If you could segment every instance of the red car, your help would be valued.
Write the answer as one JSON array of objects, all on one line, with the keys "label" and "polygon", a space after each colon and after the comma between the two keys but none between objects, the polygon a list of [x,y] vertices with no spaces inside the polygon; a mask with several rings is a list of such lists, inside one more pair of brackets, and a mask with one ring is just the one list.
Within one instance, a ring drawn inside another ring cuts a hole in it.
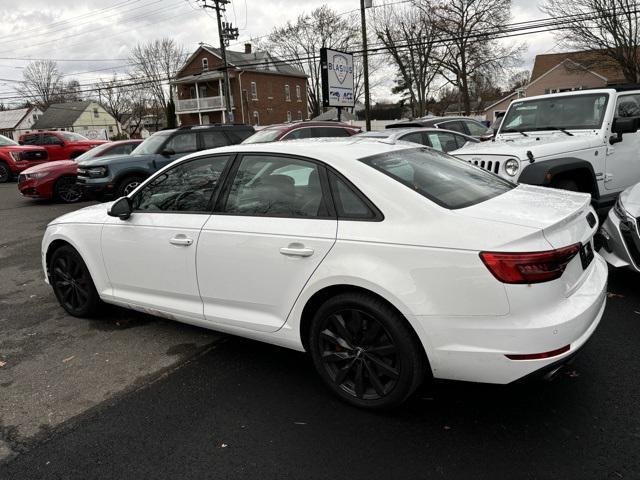
[{"label": "red car", "polygon": [[16,142],[4,136],[0,135],[0,183],[5,183],[25,169],[48,161],[48,157],[47,151],[40,147],[21,146]]},{"label": "red car", "polygon": [[53,198],[64,203],[73,203],[79,201],[82,197],[82,189],[76,184],[77,170],[77,162],[83,160],[114,155],[127,155],[141,143],[142,139],[133,139],[106,143],[90,150],[73,160],[65,160],[49,162],[23,171],[18,178],[18,188],[23,196],[35,198],[49,199]]},{"label": "red car", "polygon": [[333,137],[348,137],[361,132],[362,128],[343,123],[331,121],[301,121],[291,123],[271,125],[260,130],[242,142],[243,144],[258,143],[265,143],[277,141],[310,138]]},{"label": "red car", "polygon": [[22,145],[36,145],[45,148],[48,152],[49,160],[64,160],[73,159],[93,148],[108,142],[104,140],[91,140],[77,133],[65,131],[42,131],[40,132],[33,132],[21,135],[18,142]]}]

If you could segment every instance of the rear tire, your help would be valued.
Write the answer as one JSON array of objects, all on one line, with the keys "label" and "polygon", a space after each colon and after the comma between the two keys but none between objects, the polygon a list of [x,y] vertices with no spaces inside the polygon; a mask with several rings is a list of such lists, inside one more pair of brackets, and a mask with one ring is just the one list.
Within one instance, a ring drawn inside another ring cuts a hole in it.
[{"label": "rear tire", "polygon": [[339,397],[348,403],[363,408],[379,410],[397,406],[407,399],[422,382],[428,366],[423,350],[409,324],[395,309],[381,299],[365,293],[353,292],[338,295],[326,301],[317,311],[311,323],[308,344],[315,367],[325,384]]},{"label": "rear tire", "polygon": [[138,185],[144,181],[144,177],[140,175],[132,175],[126,177],[118,183],[117,192],[117,196],[120,197],[125,196],[132,192]]},{"label": "rear tire", "polygon": [[8,166],[5,162],[0,162],[0,183],[5,183],[9,181],[12,175],[11,176],[11,171]]},{"label": "rear tire", "polygon": [[70,315],[78,317],[90,317],[96,314],[101,302],[87,266],[79,254],[73,247],[67,245],[59,248],[52,254],[49,265],[49,277],[50,283],[60,304]]},{"label": "rear tire", "polygon": [[76,177],[72,176],[63,176],[56,181],[53,190],[55,199],[61,202],[69,204],[78,202],[82,199],[83,193],[81,188],[76,181]]}]

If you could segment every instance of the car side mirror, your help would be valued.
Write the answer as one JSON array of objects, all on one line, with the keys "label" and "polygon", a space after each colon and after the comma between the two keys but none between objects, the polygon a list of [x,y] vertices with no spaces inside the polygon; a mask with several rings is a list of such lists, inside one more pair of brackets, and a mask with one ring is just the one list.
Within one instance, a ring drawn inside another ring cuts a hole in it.
[{"label": "car side mirror", "polygon": [[640,119],[637,117],[616,117],[613,122],[612,127],[612,133],[617,134],[610,137],[610,144],[614,144],[622,141],[622,135],[628,133],[634,133],[638,131],[640,124]]},{"label": "car side mirror", "polygon": [[131,217],[132,211],[132,207],[131,198],[124,196],[115,201],[108,210],[107,215],[120,218],[122,220],[126,220]]},{"label": "car side mirror", "polygon": [[164,156],[170,156],[175,154],[175,152],[173,149],[167,148],[163,150],[161,154]]}]

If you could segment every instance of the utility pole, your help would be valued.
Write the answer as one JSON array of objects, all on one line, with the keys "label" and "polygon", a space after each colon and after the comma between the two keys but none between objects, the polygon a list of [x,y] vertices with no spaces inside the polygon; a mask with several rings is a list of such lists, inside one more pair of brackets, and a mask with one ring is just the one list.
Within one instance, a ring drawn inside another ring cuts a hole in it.
[{"label": "utility pole", "polygon": [[368,48],[366,26],[366,18],[365,9],[372,7],[372,0],[360,0],[361,18],[362,39],[363,53],[363,67],[364,83],[365,105],[365,127],[366,131],[371,131],[370,106],[369,80],[368,59]]},{"label": "utility pole", "polygon": [[239,35],[238,29],[232,27],[231,23],[222,22],[222,14],[225,10],[225,5],[229,4],[231,0],[212,0],[214,5],[209,5],[207,0],[202,0],[203,4],[203,8],[215,9],[216,13],[220,48],[223,65],[224,85],[223,89],[225,98],[226,123],[234,123],[234,117],[231,102],[230,85],[226,52],[226,48],[229,44],[231,40],[237,39]]}]

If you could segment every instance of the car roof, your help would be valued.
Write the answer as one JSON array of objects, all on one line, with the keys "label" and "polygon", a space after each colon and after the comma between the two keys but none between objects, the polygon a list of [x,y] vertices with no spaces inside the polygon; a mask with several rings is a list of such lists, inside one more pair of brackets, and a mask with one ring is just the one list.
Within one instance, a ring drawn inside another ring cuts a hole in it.
[{"label": "car roof", "polygon": [[195,130],[199,131],[204,130],[249,130],[253,131],[255,130],[251,125],[243,124],[207,124],[203,125],[191,125],[183,126],[176,128],[166,128],[154,133],[155,134],[159,133],[170,134],[175,132]]},{"label": "car roof", "polygon": [[405,120],[395,123],[386,126],[387,129],[391,129],[404,128],[411,126],[424,126],[426,127],[436,125],[440,123],[452,121],[461,121],[459,120],[472,121],[477,123],[481,123],[479,121],[469,117],[459,116],[434,116],[430,117],[426,117],[418,118],[411,120]]},{"label": "car roof", "polygon": [[[294,140],[283,142],[278,142],[247,144],[241,144],[216,148],[205,152],[209,153],[247,153],[282,154],[306,157],[320,160],[330,165],[338,165],[345,162],[349,162],[377,154],[419,147],[406,142],[394,143],[381,139],[353,136],[333,138],[329,137]],[[196,157],[204,152],[197,152],[198,154],[190,155],[189,158]]]},{"label": "car roof", "polygon": [[340,127],[356,129],[359,129],[360,127],[341,122],[331,121],[296,121],[289,123],[284,123],[268,125],[260,130],[265,130],[279,128],[284,128],[290,130],[298,128],[318,126]]}]

